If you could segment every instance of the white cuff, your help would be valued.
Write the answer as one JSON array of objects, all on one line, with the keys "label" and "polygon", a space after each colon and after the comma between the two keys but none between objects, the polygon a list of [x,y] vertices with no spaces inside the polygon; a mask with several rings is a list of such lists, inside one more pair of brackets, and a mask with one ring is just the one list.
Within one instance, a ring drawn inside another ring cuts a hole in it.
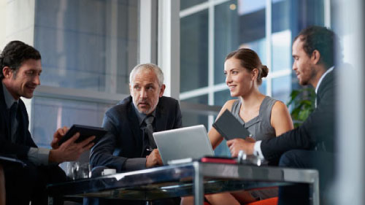
[{"label": "white cuff", "polygon": [[50,149],[40,147],[38,148],[31,147],[28,153],[28,159],[36,165],[48,165],[49,163],[49,155]]},{"label": "white cuff", "polygon": [[259,140],[261,141],[256,141],[254,145],[254,153],[253,153],[254,155],[259,157],[260,159],[264,159],[264,157],[261,150],[261,142],[263,141]]}]

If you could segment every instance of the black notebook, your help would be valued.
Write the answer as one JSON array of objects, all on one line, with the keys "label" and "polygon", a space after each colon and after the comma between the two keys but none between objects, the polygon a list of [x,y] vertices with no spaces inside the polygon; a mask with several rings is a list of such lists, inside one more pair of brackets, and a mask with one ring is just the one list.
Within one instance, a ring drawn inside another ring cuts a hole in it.
[{"label": "black notebook", "polygon": [[217,120],[213,125],[214,128],[227,140],[235,139],[236,138],[240,138],[244,139],[247,137],[251,136],[250,132],[244,127],[232,113],[228,110],[226,110]]}]

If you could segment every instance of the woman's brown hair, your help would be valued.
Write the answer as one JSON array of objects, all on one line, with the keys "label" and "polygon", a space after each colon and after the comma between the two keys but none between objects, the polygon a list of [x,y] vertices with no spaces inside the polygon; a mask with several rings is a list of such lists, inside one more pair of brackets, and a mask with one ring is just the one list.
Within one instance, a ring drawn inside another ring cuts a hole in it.
[{"label": "woman's brown hair", "polygon": [[225,61],[233,57],[236,59],[241,61],[241,66],[251,72],[253,69],[257,68],[259,71],[257,79],[258,86],[262,84],[262,78],[267,77],[269,70],[264,64],[263,66],[259,57],[256,52],[250,49],[246,48],[241,48],[232,52],[227,55]]}]

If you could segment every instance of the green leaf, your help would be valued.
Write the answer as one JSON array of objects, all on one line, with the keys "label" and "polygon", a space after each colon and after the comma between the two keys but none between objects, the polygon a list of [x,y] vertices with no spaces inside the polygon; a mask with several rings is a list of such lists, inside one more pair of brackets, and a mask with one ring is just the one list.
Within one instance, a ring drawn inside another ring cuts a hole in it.
[{"label": "green leaf", "polygon": [[292,104],[293,102],[301,92],[298,90],[293,90],[290,95],[290,99],[288,103],[286,105],[288,106]]},{"label": "green leaf", "polygon": [[312,112],[314,110],[315,104],[315,100],[316,96],[315,92],[313,88],[301,88],[303,89],[293,90],[290,95],[289,101],[287,104],[288,107],[291,106],[291,116],[293,120],[294,124],[295,127],[300,126],[308,117]]},{"label": "green leaf", "polygon": [[307,118],[311,112],[310,110],[302,110],[299,114],[299,119],[303,121],[306,119],[307,119]]}]

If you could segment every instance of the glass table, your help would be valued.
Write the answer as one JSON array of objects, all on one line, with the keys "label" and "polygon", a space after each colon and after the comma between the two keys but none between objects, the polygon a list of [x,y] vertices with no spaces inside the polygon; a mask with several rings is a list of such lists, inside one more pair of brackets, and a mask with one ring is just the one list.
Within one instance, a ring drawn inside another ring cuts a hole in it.
[{"label": "glass table", "polygon": [[88,197],[115,198],[130,200],[139,200],[150,201],[167,198],[194,195],[196,205],[203,204],[204,194],[241,190],[248,190],[271,187],[291,185],[297,183],[305,183],[309,184],[312,204],[319,205],[319,180],[317,171],[309,169],[296,169],[265,166],[244,165],[236,164],[204,163],[196,161],[188,163],[151,168],[138,171],[128,172],[93,178],[79,180],[56,184],[51,184],[48,186],[49,196],[54,198],[69,197]]}]

